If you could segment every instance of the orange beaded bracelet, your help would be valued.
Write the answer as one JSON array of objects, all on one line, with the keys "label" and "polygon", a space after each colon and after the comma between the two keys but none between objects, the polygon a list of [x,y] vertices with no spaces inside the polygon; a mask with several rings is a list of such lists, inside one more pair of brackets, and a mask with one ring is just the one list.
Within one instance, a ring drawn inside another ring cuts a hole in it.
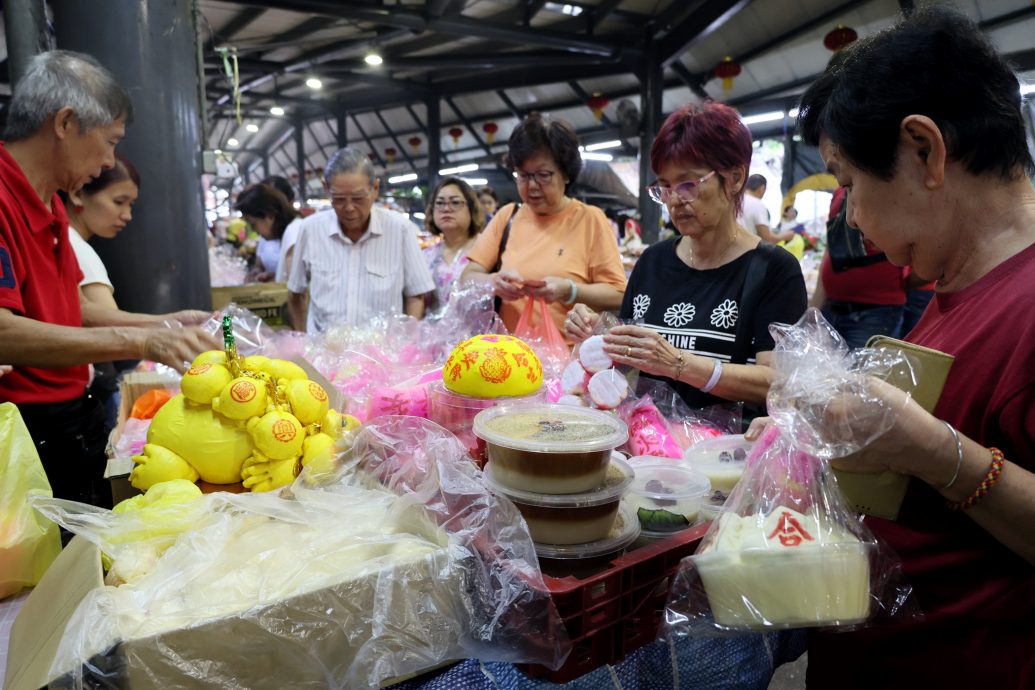
[{"label": "orange beaded bracelet", "polygon": [[990,448],[992,455],[992,460],[990,468],[988,472],[977,488],[970,496],[963,500],[958,502],[947,501],[948,507],[953,510],[965,510],[971,508],[983,498],[998,481],[1002,472],[1005,461],[1003,453],[998,448]]}]

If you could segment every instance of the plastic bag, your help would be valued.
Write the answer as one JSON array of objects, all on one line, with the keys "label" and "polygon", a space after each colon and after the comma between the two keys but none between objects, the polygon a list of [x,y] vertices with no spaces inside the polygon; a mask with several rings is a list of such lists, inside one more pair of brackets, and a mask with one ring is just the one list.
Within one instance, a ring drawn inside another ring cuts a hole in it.
[{"label": "plastic bag", "polygon": [[223,341],[222,318],[228,315],[232,318],[232,327],[235,338],[238,353],[243,356],[258,354],[262,353],[266,344],[273,337],[274,331],[263,322],[261,318],[249,310],[239,306],[234,303],[230,303],[220,312],[215,313],[200,327],[205,331],[213,335],[221,342]]},{"label": "plastic bag", "polygon": [[[543,584],[531,539],[514,505],[489,493],[455,437],[431,422],[410,417],[384,417],[365,427],[338,463],[307,467],[292,486],[276,494],[208,494],[194,504],[197,521],[150,563],[139,563],[138,577],[127,585],[96,588],[85,597],[67,627],[51,670],[61,683],[118,686],[128,677],[146,677],[165,688],[369,687],[458,658],[537,663],[559,668],[571,644]],[[136,542],[136,550],[112,538],[138,526],[137,517],[50,498],[49,510],[70,528],[94,540],[116,559],[146,558],[153,545],[167,546],[168,533]]]},{"label": "plastic bag", "polygon": [[0,407],[0,600],[36,584],[61,550],[60,536],[57,525],[36,512],[27,501],[32,496],[52,496],[51,488],[31,437],[14,403],[2,403]]},{"label": "plastic bag", "polygon": [[657,379],[640,378],[635,388],[639,398],[631,398],[618,409],[619,416],[629,425],[630,435],[625,448],[632,456],[647,455],[660,457],[681,458],[687,450],[701,441],[736,432],[740,427],[740,403],[714,406],[692,411],[670,385]]},{"label": "plastic bag", "polygon": [[[524,309],[515,327],[513,335],[522,340],[532,347],[542,362],[545,376],[559,371],[569,359],[570,351],[562,334],[554,322],[546,302],[543,298],[530,298],[526,300]],[[539,312],[537,321],[535,314]]]},{"label": "plastic bag", "polygon": [[580,405],[605,410],[617,409],[634,395],[639,377],[638,369],[623,365],[617,365],[603,349],[603,335],[612,328],[623,323],[611,312],[602,312],[591,336],[576,346],[560,375],[560,388],[562,396],[556,401],[563,404]]},{"label": "plastic bag", "polygon": [[[773,359],[774,377],[767,404],[774,418],[748,456],[744,474],[694,554],[683,561],[672,588],[666,610],[666,631],[675,634],[699,628],[728,631],[827,626],[857,626],[876,615],[917,616],[910,587],[902,581],[899,559],[870,532],[839,491],[827,459],[856,452],[890,427],[897,412],[872,395],[874,380],[910,363],[891,351],[851,352],[815,309],[810,309],[795,326],[771,326],[776,342]],[[838,403],[845,396],[867,400],[846,420]]]}]

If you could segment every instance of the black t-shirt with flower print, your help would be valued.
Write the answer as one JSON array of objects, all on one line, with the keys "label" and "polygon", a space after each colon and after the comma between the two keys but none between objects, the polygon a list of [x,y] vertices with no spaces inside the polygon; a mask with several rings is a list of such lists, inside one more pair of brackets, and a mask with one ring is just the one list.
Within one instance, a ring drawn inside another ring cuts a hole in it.
[{"label": "black t-shirt with flower print", "polygon": [[[638,261],[629,279],[620,313],[622,319],[642,320],[643,325],[657,331],[675,347],[729,363],[733,354],[740,304],[751,257],[760,250],[755,249],[716,269],[696,270],[677,257],[676,248],[679,238],[654,244],[647,249]],[[777,248],[769,253],[767,272],[752,327],[752,355],[747,362],[754,363],[754,354],[772,350],[775,344],[768,330],[770,322],[795,323],[807,307],[807,295],[800,265],[788,251]],[[675,383],[665,377],[654,377],[671,384],[692,409],[729,402],[683,383]]]}]

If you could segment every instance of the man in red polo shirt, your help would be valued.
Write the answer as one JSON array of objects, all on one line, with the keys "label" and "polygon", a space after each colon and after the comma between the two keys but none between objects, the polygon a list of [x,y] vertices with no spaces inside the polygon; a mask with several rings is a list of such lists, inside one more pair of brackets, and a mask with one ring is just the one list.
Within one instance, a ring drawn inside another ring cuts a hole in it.
[{"label": "man in red polo shirt", "polygon": [[108,71],[89,56],[61,50],[37,55],[13,92],[4,143],[0,143],[0,360],[14,368],[0,379],[0,402],[16,402],[35,442],[55,496],[109,506],[112,498],[103,477],[105,439],[104,415],[100,403],[86,394],[88,363],[127,359],[150,359],[180,368],[199,352],[219,345],[197,327],[170,329],[161,326],[169,320],[191,325],[208,318],[205,312],[188,311],[156,316],[99,308],[82,299],[78,285],[82,275],[68,239],[68,220],[57,191],[74,191],[114,163],[114,151],[133,112],[129,97]]}]

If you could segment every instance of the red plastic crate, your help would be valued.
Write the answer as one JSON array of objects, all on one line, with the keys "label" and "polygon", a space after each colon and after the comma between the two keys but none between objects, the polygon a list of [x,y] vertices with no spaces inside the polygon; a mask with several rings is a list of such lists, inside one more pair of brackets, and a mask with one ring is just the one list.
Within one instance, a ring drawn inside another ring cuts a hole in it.
[{"label": "red plastic crate", "polygon": [[603,665],[616,663],[633,651],[656,639],[671,579],[683,558],[694,552],[707,529],[705,523],[621,555],[596,572],[558,577],[549,575],[550,567],[544,567],[543,580],[572,640],[572,651],[562,667],[555,671],[539,665],[524,665],[520,668],[529,676],[563,684]]}]

